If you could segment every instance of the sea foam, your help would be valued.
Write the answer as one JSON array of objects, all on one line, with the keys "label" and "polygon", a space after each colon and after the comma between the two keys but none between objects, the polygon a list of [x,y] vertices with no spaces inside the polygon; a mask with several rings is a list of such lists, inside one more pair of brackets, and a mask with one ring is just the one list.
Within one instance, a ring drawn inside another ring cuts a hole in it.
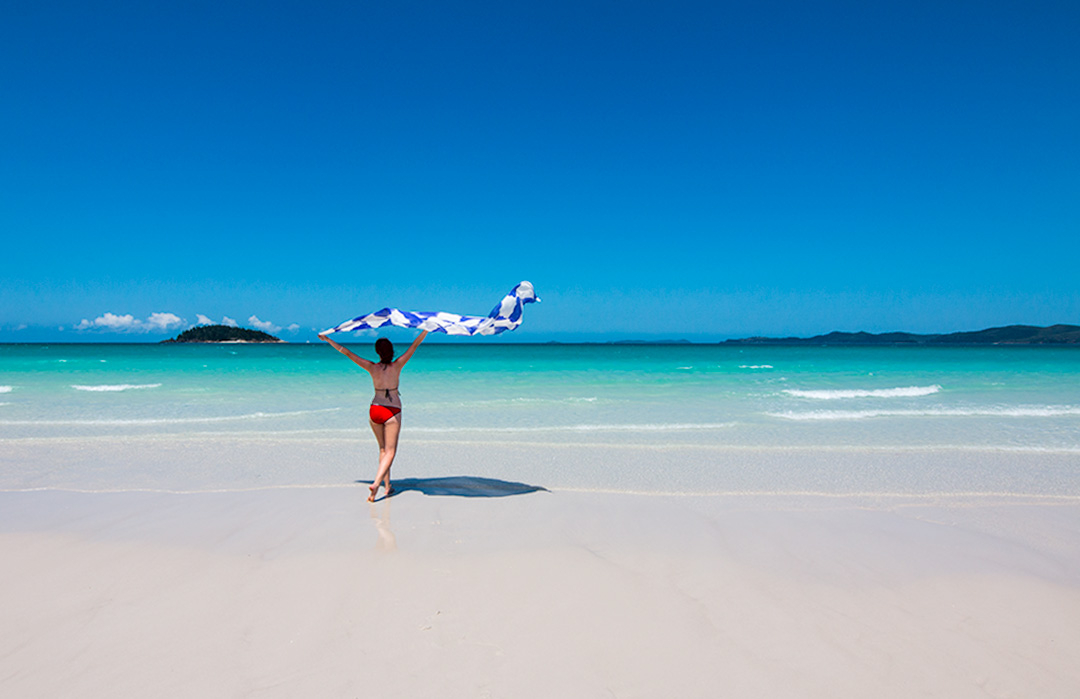
[{"label": "sea foam", "polygon": [[792,411],[767,413],[768,416],[792,420],[853,420],[883,417],[1055,417],[1080,415],[1080,406],[1017,406],[1011,407],[960,408],[938,408],[903,410],[829,410],[798,412]]},{"label": "sea foam", "polygon": [[340,411],[340,408],[325,408],[323,409],[290,411],[284,412],[257,412],[244,414],[206,417],[158,418],[63,420],[0,420],[0,425],[11,426],[126,426],[194,424],[269,419],[281,418]]},{"label": "sea foam", "polygon": [[929,386],[914,386],[883,389],[861,389],[811,390],[785,389],[784,393],[797,397],[824,400],[873,397],[874,398],[917,397],[931,395],[940,391],[942,387],[937,385]]},{"label": "sea foam", "polygon": [[594,432],[617,431],[679,431],[729,429],[737,424],[733,422],[725,423],[686,423],[612,424],[588,424],[504,427],[483,426],[473,427],[410,427],[410,433],[460,433],[469,432],[492,433],[512,433],[527,432],[531,433],[550,432]]},{"label": "sea foam", "polygon": [[13,388],[14,387],[7,385],[3,385],[5,386],[0,386],[0,393],[8,393],[12,392]]},{"label": "sea foam", "polygon": [[161,383],[156,383],[152,384],[141,384],[137,385],[129,384],[105,385],[71,385],[72,388],[80,391],[101,392],[115,392],[128,390],[156,388],[161,386]]}]

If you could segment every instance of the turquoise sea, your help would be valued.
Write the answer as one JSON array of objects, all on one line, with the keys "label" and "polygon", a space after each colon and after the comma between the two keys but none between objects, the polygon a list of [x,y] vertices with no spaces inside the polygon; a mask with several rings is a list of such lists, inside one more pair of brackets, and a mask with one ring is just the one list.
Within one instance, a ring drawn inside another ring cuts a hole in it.
[{"label": "turquoise sea", "polygon": [[[403,374],[404,430],[395,476],[477,475],[559,488],[644,492],[1013,493],[1059,496],[1080,496],[1080,349],[1029,347],[730,347],[714,345],[608,345],[442,344],[428,341]],[[88,489],[205,489],[295,485],[328,486],[372,477],[374,445],[365,420],[372,389],[368,375],[326,345],[85,345],[0,345],[0,489],[54,488]],[[369,343],[352,349],[374,357]]]}]

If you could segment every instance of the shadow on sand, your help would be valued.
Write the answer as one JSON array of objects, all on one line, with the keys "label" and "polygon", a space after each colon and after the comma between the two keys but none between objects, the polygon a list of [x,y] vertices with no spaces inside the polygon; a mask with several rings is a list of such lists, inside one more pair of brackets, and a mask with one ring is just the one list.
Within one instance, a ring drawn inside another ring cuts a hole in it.
[{"label": "shadow on sand", "polygon": [[[389,497],[408,491],[417,491],[430,496],[487,497],[502,497],[525,494],[539,491],[548,492],[545,487],[488,478],[463,476],[428,478],[412,478],[396,479],[392,481],[393,491]],[[356,482],[370,485],[372,480]],[[383,500],[385,496],[377,499]]]}]

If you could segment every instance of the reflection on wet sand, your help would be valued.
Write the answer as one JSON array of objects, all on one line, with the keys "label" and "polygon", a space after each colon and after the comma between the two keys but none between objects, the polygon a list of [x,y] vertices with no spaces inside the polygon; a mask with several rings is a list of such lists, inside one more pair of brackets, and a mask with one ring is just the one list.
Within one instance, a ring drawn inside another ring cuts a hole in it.
[{"label": "reflection on wet sand", "polygon": [[377,503],[370,503],[369,508],[370,516],[374,523],[378,537],[375,546],[376,550],[385,551],[392,551],[396,550],[396,538],[390,526],[390,498],[383,498]]}]

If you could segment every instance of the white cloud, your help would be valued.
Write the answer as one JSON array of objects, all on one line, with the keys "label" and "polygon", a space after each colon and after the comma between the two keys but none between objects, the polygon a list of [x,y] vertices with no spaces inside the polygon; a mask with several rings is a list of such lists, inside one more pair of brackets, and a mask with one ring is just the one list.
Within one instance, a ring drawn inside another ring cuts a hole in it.
[{"label": "white cloud", "polygon": [[231,327],[239,327],[237,321],[227,316],[223,316],[222,321],[217,321],[203,314],[197,314],[197,321],[196,325],[223,325]]},{"label": "white cloud", "polygon": [[271,321],[261,321],[257,316],[253,315],[247,321],[254,327],[268,333],[275,333],[280,331],[282,327],[274,325]]},{"label": "white cloud", "polygon": [[163,332],[168,330],[172,327],[178,326],[183,324],[183,319],[174,314],[165,312],[155,312],[150,315],[145,324],[150,332],[156,331]]},{"label": "white cloud", "polygon": [[93,321],[82,319],[80,323],[75,326],[75,330],[83,330],[99,328],[114,330],[129,330],[134,327],[137,322],[133,315],[129,314],[120,316],[107,312],[102,316],[100,316]]},{"label": "white cloud", "polygon": [[97,330],[119,332],[163,332],[173,327],[183,325],[183,320],[175,314],[166,312],[154,312],[145,320],[140,320],[129,314],[119,315],[107,312],[92,321],[84,318],[73,328],[80,331]]},{"label": "white cloud", "polygon": [[293,323],[286,327],[287,331],[293,334],[297,333],[300,328],[299,324]]}]

